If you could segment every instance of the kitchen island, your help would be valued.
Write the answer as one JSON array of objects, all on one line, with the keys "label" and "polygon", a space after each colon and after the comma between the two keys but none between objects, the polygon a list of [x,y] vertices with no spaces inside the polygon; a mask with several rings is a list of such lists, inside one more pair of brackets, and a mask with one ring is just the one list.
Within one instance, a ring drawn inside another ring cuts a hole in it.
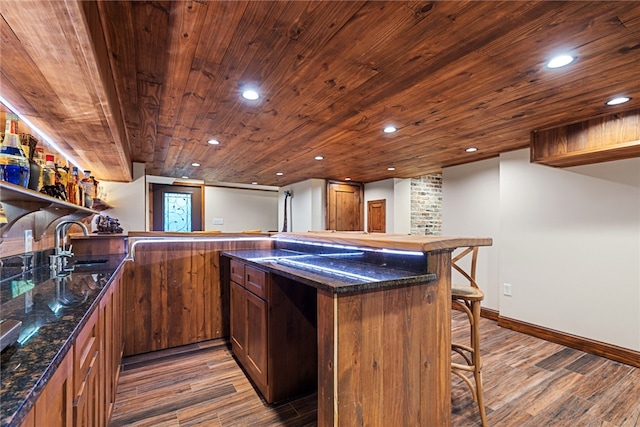
[{"label": "kitchen island", "polygon": [[[267,293],[253,295],[250,289],[267,289],[284,278],[315,290],[316,319],[308,322],[316,327],[317,355],[318,426],[394,425],[446,426],[450,424],[450,347],[451,251],[457,247],[492,245],[491,238],[457,238],[335,232],[311,232],[307,233],[283,233],[273,236],[274,250],[225,252],[225,256],[238,263],[244,272],[234,272],[232,263],[229,275],[238,288],[244,287],[249,300],[257,298],[268,305],[262,310],[246,310],[247,319],[254,327],[260,324],[255,315],[261,313],[267,323],[263,330],[266,349],[251,350],[252,339],[245,337],[244,343],[249,348],[238,358],[259,388],[283,374],[276,369],[269,371],[269,364],[278,359],[278,351],[288,350],[286,346],[269,344],[269,330],[285,335],[288,324],[269,324],[270,308]],[[233,295],[232,290],[232,345],[234,344]],[[269,275],[257,281],[259,271]],[[297,296],[289,305],[301,304]]]}]

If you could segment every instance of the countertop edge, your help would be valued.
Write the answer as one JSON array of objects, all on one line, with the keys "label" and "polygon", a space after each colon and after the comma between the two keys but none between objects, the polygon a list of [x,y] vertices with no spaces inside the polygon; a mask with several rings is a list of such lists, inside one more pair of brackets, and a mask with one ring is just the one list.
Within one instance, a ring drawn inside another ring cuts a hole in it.
[{"label": "countertop edge", "polygon": [[102,288],[100,292],[85,313],[65,342],[49,364],[41,376],[36,382],[31,390],[21,405],[12,416],[2,421],[2,426],[19,426],[32,408],[37,400],[40,396],[44,388],[48,383],[51,376],[55,373],[63,359],[67,355],[79,333],[86,324],[96,308],[98,307],[104,295],[113,283],[113,279],[120,271],[123,267],[126,261],[125,254],[122,259],[114,271],[107,285]]},{"label": "countertop edge", "polygon": [[[299,274],[304,271],[295,268],[269,263],[259,262],[234,254],[233,251],[223,251],[221,255],[226,256],[232,259],[239,260],[261,269],[302,283],[309,286],[335,294],[344,294],[371,291],[387,288],[405,286],[433,281],[437,280],[437,275],[432,273],[418,274],[404,278],[398,279],[385,280],[340,286],[332,286],[327,284],[325,280],[321,279],[322,275],[313,273],[306,272],[307,276]],[[310,276],[318,276],[317,280]]]}]

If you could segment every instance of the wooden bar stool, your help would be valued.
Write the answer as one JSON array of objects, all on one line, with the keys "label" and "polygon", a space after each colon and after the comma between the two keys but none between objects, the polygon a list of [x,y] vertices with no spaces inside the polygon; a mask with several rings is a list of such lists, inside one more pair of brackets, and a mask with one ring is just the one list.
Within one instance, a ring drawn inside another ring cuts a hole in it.
[{"label": "wooden bar stool", "polygon": [[[452,284],[452,308],[466,313],[470,324],[470,345],[458,343],[452,343],[452,351],[457,353],[464,359],[465,363],[458,363],[452,362],[451,371],[462,379],[469,387],[474,399],[478,404],[482,425],[487,426],[486,414],[483,397],[482,384],[482,361],[480,353],[480,335],[479,326],[480,322],[481,302],[484,296],[476,281],[476,268],[478,247],[468,247],[452,258],[452,267],[468,280],[468,285]],[[460,264],[464,258],[471,254],[471,265],[468,273]],[[475,384],[471,381],[469,373],[473,374]]]}]

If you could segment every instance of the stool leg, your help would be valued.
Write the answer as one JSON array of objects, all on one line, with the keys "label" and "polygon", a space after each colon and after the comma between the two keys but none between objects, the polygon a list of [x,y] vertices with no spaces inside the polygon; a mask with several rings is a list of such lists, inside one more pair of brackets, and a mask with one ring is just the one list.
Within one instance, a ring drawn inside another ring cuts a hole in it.
[{"label": "stool leg", "polygon": [[483,396],[482,375],[482,361],[480,353],[480,305],[480,301],[472,301],[472,307],[473,317],[472,334],[473,362],[474,368],[473,370],[476,387],[476,394],[482,425],[484,427],[488,426]]}]

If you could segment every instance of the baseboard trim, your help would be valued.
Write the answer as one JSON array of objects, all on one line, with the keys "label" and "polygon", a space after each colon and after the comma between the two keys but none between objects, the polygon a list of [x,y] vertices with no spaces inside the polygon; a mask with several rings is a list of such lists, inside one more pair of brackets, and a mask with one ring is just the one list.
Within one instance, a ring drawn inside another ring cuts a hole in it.
[{"label": "baseboard trim", "polygon": [[[640,368],[640,352],[597,341],[528,323],[502,316],[495,310],[486,310],[483,308],[481,313],[483,316],[497,321],[499,326],[503,327],[532,336],[592,354]],[[496,319],[492,319],[495,315]]]},{"label": "baseboard trim", "polygon": [[499,312],[496,310],[490,309],[483,307],[481,307],[481,317],[487,318],[489,319],[497,322],[499,319]]}]

